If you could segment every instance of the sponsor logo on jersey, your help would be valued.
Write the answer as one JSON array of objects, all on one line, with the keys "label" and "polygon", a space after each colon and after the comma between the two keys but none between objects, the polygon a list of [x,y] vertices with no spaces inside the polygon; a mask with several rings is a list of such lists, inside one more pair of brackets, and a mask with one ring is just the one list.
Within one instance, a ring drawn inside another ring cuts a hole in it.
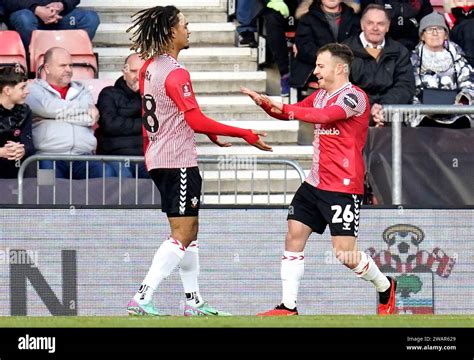
[{"label": "sponsor logo on jersey", "polygon": [[358,104],[358,100],[356,95],[352,93],[349,93],[345,95],[343,99],[344,104],[351,108],[351,109],[355,109]]},{"label": "sponsor logo on jersey", "polygon": [[187,84],[182,85],[183,95],[184,97],[188,97],[192,95],[191,88],[189,83],[185,83]]},{"label": "sponsor logo on jersey", "polygon": [[331,135],[336,136],[340,135],[340,131],[336,128],[332,128],[330,129],[315,129],[315,134],[320,135]]}]

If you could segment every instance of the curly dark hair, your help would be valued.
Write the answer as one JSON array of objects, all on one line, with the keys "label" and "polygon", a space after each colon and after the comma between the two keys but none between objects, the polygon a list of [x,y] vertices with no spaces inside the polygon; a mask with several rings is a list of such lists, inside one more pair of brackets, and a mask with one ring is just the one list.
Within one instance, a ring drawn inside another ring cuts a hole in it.
[{"label": "curly dark hair", "polygon": [[132,26],[127,29],[127,32],[133,32],[131,39],[132,44],[130,49],[140,54],[143,59],[147,59],[155,55],[165,52],[172,40],[172,33],[171,29],[177,25],[179,21],[178,15],[181,11],[174,6],[158,6],[151,8],[142,10],[132,15]]}]

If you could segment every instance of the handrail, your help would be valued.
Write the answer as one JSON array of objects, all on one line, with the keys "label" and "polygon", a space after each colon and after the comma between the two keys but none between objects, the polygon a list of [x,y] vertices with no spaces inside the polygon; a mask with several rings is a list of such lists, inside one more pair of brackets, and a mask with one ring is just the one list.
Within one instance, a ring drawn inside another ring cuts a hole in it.
[{"label": "handrail", "polygon": [[402,147],[401,124],[406,121],[405,116],[409,116],[425,114],[450,115],[463,114],[474,114],[474,105],[383,105],[384,118],[392,124],[392,205],[402,205]]},{"label": "handrail", "polygon": [[[17,176],[18,186],[18,204],[23,204],[24,187],[24,177],[26,169],[30,164],[41,160],[70,161],[91,161],[114,162],[121,162],[140,163],[144,162],[144,156],[122,156],[100,155],[34,155],[27,158],[21,165]],[[256,164],[275,165],[285,165],[293,168],[298,174],[300,181],[303,182],[306,177],[304,170],[297,161],[285,159],[276,159],[254,158],[253,160]],[[198,163],[203,164],[220,164],[223,160],[222,156],[216,157],[198,157]],[[285,182],[287,169],[285,167]],[[238,181],[236,168],[236,181]],[[221,170],[219,166],[219,177]],[[120,175],[118,179],[122,179]]]}]

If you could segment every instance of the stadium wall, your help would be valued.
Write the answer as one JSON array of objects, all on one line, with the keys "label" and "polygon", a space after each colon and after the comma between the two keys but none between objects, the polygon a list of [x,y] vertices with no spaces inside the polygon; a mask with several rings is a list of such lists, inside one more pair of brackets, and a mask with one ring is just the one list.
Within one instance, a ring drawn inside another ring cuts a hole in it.
[{"label": "stadium wall", "polygon": [[[147,271],[157,247],[170,234],[166,218],[158,209],[79,208],[23,208],[14,206],[1,208],[0,251],[0,316],[27,315],[31,316],[56,315],[126,315],[125,308]],[[371,254],[385,272],[397,276],[399,280],[397,307],[400,313],[474,314],[474,208],[448,209],[368,208],[362,210],[359,247]],[[276,305],[281,297],[280,264],[286,228],[286,209],[261,207],[248,209],[236,208],[202,209],[200,218],[201,292],[213,306],[237,315],[251,315]],[[371,284],[358,279],[335,259],[331,250],[329,231],[322,236],[313,234],[305,251],[305,273],[301,284],[298,307],[301,314],[376,314],[376,292]],[[161,286],[154,297],[158,307],[168,314],[180,315],[184,306],[184,297],[179,275],[176,270]]]}]

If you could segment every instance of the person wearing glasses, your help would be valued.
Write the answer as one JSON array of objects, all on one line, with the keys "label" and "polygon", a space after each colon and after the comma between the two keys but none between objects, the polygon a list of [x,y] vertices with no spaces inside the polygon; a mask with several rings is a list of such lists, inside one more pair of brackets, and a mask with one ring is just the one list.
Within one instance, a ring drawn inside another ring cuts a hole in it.
[{"label": "person wearing glasses", "polygon": [[[419,29],[420,41],[411,55],[416,85],[416,91],[414,99],[414,104],[463,105],[470,105],[474,96],[474,70],[466,59],[460,46],[453,42],[448,40],[449,30],[443,16],[437,12],[433,12],[421,20]],[[409,120],[410,126],[424,126],[458,128],[467,128],[472,127],[474,120],[473,115],[466,115],[461,113],[453,115],[420,115],[414,116]]]}]

